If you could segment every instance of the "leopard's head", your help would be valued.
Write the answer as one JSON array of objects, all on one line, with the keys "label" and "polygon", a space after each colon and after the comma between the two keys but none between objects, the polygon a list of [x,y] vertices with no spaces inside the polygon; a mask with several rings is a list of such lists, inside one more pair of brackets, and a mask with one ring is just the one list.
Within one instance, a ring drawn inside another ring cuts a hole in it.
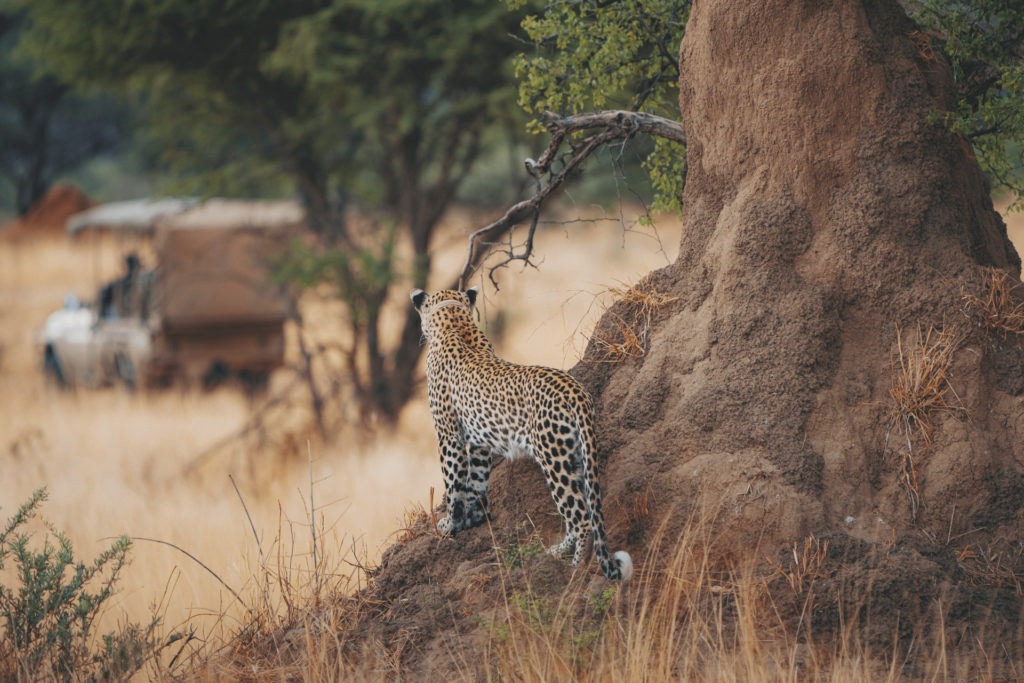
[{"label": "leopard's head", "polygon": [[411,292],[410,297],[413,305],[421,317],[421,327],[427,344],[447,325],[464,325],[467,321],[472,325],[471,313],[476,302],[478,290],[475,286],[465,291],[453,290],[442,290],[431,294],[419,289],[415,289]]}]

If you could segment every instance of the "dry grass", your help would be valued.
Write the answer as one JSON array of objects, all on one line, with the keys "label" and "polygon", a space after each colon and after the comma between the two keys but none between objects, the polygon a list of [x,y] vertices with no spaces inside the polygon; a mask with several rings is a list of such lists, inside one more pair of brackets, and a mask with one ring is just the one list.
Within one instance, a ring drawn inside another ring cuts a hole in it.
[{"label": "dry grass", "polygon": [[[546,681],[831,681],[835,683],[916,680],[940,681],[998,680],[1002,643],[979,640],[965,650],[952,650],[941,625],[909,642],[893,637],[890,647],[866,645],[859,616],[867,594],[845,609],[837,632],[820,632],[811,627],[811,613],[820,606],[814,581],[826,574],[827,541],[811,537],[793,547],[793,563],[724,567],[712,550],[718,505],[698,505],[681,532],[668,538],[662,525],[630,584],[594,581],[588,568],[574,573],[565,589],[552,589],[543,570],[531,575],[532,550],[513,566],[502,560],[509,551],[495,540],[495,564],[504,597],[491,616],[456,637],[474,645],[449,643],[448,662],[435,652],[432,663],[454,680]],[[426,655],[407,651],[413,633],[396,632],[386,645],[365,634],[360,619],[382,608],[365,594],[338,598],[342,586],[360,582],[361,568],[339,569],[338,557],[326,558],[319,571],[331,574],[327,581],[306,563],[297,571],[280,551],[289,545],[276,540],[267,555],[275,560],[272,568],[259,568],[246,600],[250,613],[223,650],[214,653],[196,648],[189,677],[202,680],[405,680],[404,659]],[[782,616],[780,605],[794,602],[778,592],[799,593],[803,611],[796,622]]]},{"label": "dry grass", "polygon": [[652,484],[649,482],[642,493],[633,494],[630,498],[628,504],[620,505],[621,511],[620,518],[624,519],[625,531],[624,535],[627,542],[631,544],[639,543],[644,533],[648,528],[650,524]]},{"label": "dry grass", "polygon": [[[899,447],[897,456],[903,484],[907,492],[910,509],[915,517],[920,506],[919,482],[915,458],[920,457],[931,442],[935,416],[940,413],[964,412],[964,408],[950,381],[950,375],[954,354],[964,340],[966,332],[955,327],[930,328],[925,332],[917,330],[916,341],[905,346],[903,331],[897,328],[896,349],[890,359],[892,380],[887,411],[886,446],[893,429],[897,430],[905,447]],[[915,453],[914,441],[922,442],[924,448]]]},{"label": "dry grass", "polygon": [[929,70],[934,70],[939,65],[939,59],[936,54],[932,45],[931,39],[927,33],[920,31],[912,31],[909,36],[917,51],[918,57],[921,61],[929,65]]},{"label": "dry grass", "polygon": [[829,543],[827,539],[823,541],[813,536],[809,536],[803,543],[801,547],[795,540],[792,549],[792,562],[783,564],[767,557],[767,561],[774,571],[773,576],[778,576],[784,579],[794,593],[802,594],[814,580],[825,576],[823,570],[829,547]]},{"label": "dry grass", "polygon": [[[248,420],[253,406],[238,392],[193,393],[178,391],[133,395],[117,390],[61,392],[45,384],[31,340],[47,314],[58,306],[68,290],[85,297],[120,268],[120,249],[136,247],[105,239],[96,243],[38,242],[0,249],[0,496],[0,517],[10,514],[37,486],[46,485],[51,496],[41,513],[73,542],[77,556],[95,557],[119,534],[163,540],[193,554],[240,595],[260,576],[250,568],[250,560],[259,554],[246,516],[227,475],[233,474],[251,513],[253,526],[264,543],[283,522],[286,534],[309,528],[309,467],[305,434],[294,435],[296,458],[268,448],[253,451],[246,442],[229,443],[185,474],[198,455],[235,434]],[[371,442],[350,437],[342,443],[314,447],[316,504],[329,533],[338,535],[337,551],[352,563],[375,555],[396,527],[405,501],[424,499],[430,486],[440,481],[426,407],[408,413],[397,432]],[[209,572],[171,546],[136,540],[106,620],[145,622],[155,608],[163,614],[166,631],[195,630],[195,638],[212,643],[246,619],[247,612]],[[287,434],[275,434],[267,442],[277,444]],[[164,588],[171,583],[170,595],[162,600]],[[384,495],[394,503],[381,505]]]},{"label": "dry grass", "polygon": [[905,348],[902,331],[897,329],[897,348],[890,360],[892,383],[889,393],[890,402],[888,414],[889,426],[899,426],[908,440],[915,434],[919,435],[926,443],[930,442],[933,429],[933,418],[937,413],[964,410],[950,382],[950,372],[954,354],[963,340],[963,334],[954,328],[946,327],[939,330],[931,326],[925,333],[918,330],[916,342]]},{"label": "dry grass", "polygon": [[649,280],[643,280],[635,285],[620,285],[606,290],[616,304],[621,304],[620,312],[610,311],[611,306],[604,305],[602,312],[608,322],[594,330],[592,340],[598,350],[596,359],[588,359],[594,362],[606,362],[617,363],[633,357],[641,357],[646,354],[652,317],[657,311],[679,298],[657,291]]},{"label": "dry grass", "polygon": [[968,577],[972,584],[991,587],[1012,586],[1017,595],[1024,595],[1024,542],[1001,538],[991,544],[984,546],[978,544],[962,546],[957,553],[957,563]]},{"label": "dry grass", "polygon": [[404,511],[402,517],[402,526],[392,535],[398,535],[397,543],[406,543],[428,533],[440,538],[441,534],[438,528],[438,521],[437,506],[441,501],[435,501],[435,488],[430,486],[428,507],[424,508],[422,504],[412,503]]},{"label": "dry grass", "polygon": [[974,326],[1002,336],[1013,335],[1024,335],[1024,287],[1021,282],[1004,271],[996,268],[984,268],[979,283],[961,286],[961,299],[964,313]]},{"label": "dry grass", "polygon": [[[527,590],[509,595],[503,616],[488,624],[487,679],[506,681],[831,681],[835,683],[906,680],[905,668],[913,661],[914,679],[937,681],[992,679],[992,656],[999,652],[999,644],[990,642],[976,652],[953,656],[940,629],[904,649],[899,647],[871,648],[862,639],[857,606],[848,609],[838,633],[816,633],[811,626],[811,611],[815,609],[814,578],[821,569],[828,542],[813,538],[794,548],[794,567],[785,569],[786,581],[779,583],[774,567],[742,566],[724,571],[710,555],[714,510],[707,508],[691,518],[679,537],[668,538],[659,532],[632,582],[594,593],[594,583],[575,578],[562,594],[549,596]],[[803,593],[804,612],[795,625],[781,616],[774,592],[780,586]],[[462,678],[480,677],[464,666]],[[801,578],[791,581],[794,570],[802,572]]]}]

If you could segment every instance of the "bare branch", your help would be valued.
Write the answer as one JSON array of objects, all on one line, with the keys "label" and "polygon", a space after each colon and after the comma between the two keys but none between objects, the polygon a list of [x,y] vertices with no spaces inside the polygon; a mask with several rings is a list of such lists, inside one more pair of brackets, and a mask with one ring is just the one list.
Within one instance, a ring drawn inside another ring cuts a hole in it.
[{"label": "bare branch", "polygon": [[[467,258],[454,286],[462,289],[500,238],[511,231],[514,226],[529,219],[530,224],[525,243],[518,252],[510,240],[506,245],[504,259],[489,269],[488,273],[492,283],[498,288],[494,276],[496,270],[518,260],[532,266],[533,241],[542,205],[589,156],[603,145],[616,140],[626,140],[640,133],[673,141],[685,146],[687,137],[680,123],[647,113],[620,110],[593,112],[563,117],[548,111],[544,116],[545,124],[552,136],[549,145],[539,160],[525,159],[526,170],[536,180],[536,191],[533,196],[510,207],[500,219],[470,234]],[[566,137],[570,134],[598,130],[572,146],[572,155],[557,172],[552,172],[552,166]],[[546,184],[541,181],[542,176],[547,176]]]},{"label": "bare branch", "polygon": [[617,129],[627,134],[622,137],[628,137],[636,133],[641,133],[670,140],[685,145],[687,141],[682,125],[678,122],[648,113],[623,110],[612,110],[586,113],[565,117],[549,112],[545,113],[546,126],[553,133],[560,131],[565,134],[596,128]]}]

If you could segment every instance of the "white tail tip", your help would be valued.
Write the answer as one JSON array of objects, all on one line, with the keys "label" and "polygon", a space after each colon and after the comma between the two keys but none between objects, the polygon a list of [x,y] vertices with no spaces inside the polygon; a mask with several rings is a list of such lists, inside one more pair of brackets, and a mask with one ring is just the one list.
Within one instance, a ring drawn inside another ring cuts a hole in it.
[{"label": "white tail tip", "polygon": [[630,555],[626,552],[621,550],[614,553],[613,557],[618,563],[621,575],[621,580],[624,582],[628,581],[633,575],[633,565]]}]

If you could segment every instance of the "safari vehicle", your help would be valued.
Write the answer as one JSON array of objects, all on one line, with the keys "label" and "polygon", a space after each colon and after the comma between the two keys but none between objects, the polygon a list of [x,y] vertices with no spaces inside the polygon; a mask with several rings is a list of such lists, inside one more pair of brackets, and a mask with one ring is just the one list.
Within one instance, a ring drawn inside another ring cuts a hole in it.
[{"label": "safari vehicle", "polygon": [[156,265],[147,270],[133,253],[125,259],[125,275],[103,284],[91,305],[83,306],[70,297],[62,310],[50,314],[40,338],[44,370],[60,385],[98,386],[121,382],[130,387],[178,384],[210,387],[229,378],[238,378],[249,390],[264,387],[271,372],[283,364],[286,299],[271,281],[270,257],[302,220],[302,212],[295,203],[211,200],[201,205],[182,204],[178,210],[162,211],[156,216],[141,211],[130,221],[123,205],[105,214],[94,209],[72,217],[67,223],[72,234],[88,229],[129,230],[150,237]]}]

